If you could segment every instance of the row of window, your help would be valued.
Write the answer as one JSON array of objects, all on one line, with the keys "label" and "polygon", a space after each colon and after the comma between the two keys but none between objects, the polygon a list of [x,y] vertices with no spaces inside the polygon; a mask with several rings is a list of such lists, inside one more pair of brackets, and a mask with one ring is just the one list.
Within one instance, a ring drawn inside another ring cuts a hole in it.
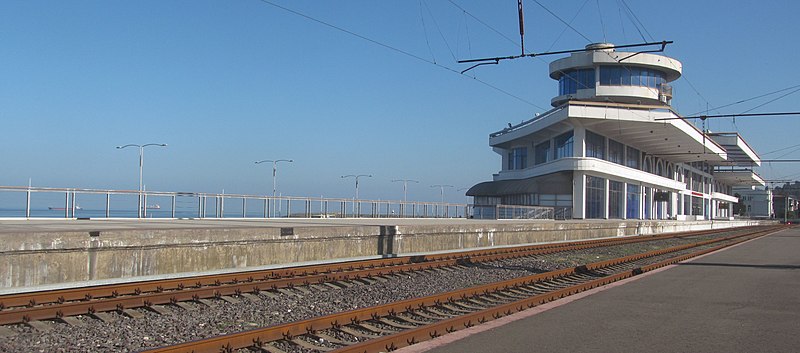
[{"label": "row of window", "polygon": [[[659,71],[647,68],[620,66],[600,66],[599,85],[606,85],[639,86],[655,88],[659,88],[662,83],[666,83],[665,74]],[[597,80],[594,68],[589,69],[575,69],[564,71],[562,76],[559,79],[559,95],[565,95],[576,94],[578,89],[593,89]]]}]

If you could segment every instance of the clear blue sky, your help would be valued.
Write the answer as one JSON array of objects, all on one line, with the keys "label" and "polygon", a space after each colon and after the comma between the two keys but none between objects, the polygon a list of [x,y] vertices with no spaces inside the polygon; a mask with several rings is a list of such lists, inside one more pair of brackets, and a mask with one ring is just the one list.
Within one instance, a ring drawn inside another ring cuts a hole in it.
[{"label": "clear blue sky", "polygon": [[[448,184],[463,188],[488,179],[500,169],[500,158],[487,146],[488,134],[547,110],[558,84],[547,76],[547,63],[560,57],[515,60],[476,69],[464,76],[445,69],[462,70],[456,59],[518,54],[516,1],[425,0],[421,1],[273,1],[281,5],[418,57],[406,55],[256,0],[220,1],[50,1],[6,0],[0,3],[0,185],[25,185],[31,177],[35,186],[136,189],[138,182],[136,149],[116,150],[114,146],[132,143],[167,143],[170,147],[145,150],[145,183],[149,190],[264,194],[271,190],[270,167],[253,163],[262,159],[294,158],[295,164],[281,164],[278,181],[280,193],[301,196],[353,197],[352,180],[339,179],[344,174],[374,174],[374,179],[362,179],[360,197],[371,199],[402,199],[402,185],[390,180],[409,177],[422,183],[409,185],[410,200],[439,200],[439,191],[429,185]],[[800,84],[797,17],[800,7],[796,1],[625,1],[644,25],[640,29],[647,40],[674,40],[664,53],[684,63],[684,77],[675,83],[674,107],[686,115]],[[643,39],[618,0],[538,1],[594,42],[633,43]],[[798,117],[709,121],[713,131],[739,131],[760,154],[798,144]],[[581,48],[589,42],[531,0],[525,1],[526,49],[535,52]],[[800,177],[799,164],[776,164],[759,168],[764,178]],[[756,111],[797,111],[798,93],[764,106]],[[719,113],[740,113],[775,96],[713,111]],[[454,189],[446,190],[449,201],[464,202],[463,192]],[[473,77],[509,93],[498,92]],[[781,157],[800,158],[800,151]],[[761,156],[776,159],[781,153]]]}]

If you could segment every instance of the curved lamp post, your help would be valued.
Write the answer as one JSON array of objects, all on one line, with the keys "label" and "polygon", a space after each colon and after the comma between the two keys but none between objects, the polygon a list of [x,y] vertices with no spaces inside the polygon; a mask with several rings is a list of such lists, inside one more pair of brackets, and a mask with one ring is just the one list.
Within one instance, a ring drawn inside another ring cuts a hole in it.
[{"label": "curved lamp post", "polygon": [[143,210],[146,207],[142,204],[143,202],[143,194],[142,196],[143,188],[143,156],[144,148],[150,146],[166,147],[168,144],[152,143],[147,144],[140,145],[138,144],[129,144],[121,146],[117,146],[116,149],[123,149],[129,147],[137,147],[139,150],[139,186],[138,190],[139,194],[138,203],[138,208],[137,213],[139,218],[144,217]]},{"label": "curved lamp post", "polygon": [[294,161],[291,159],[280,159],[276,160],[266,160],[256,161],[255,164],[258,164],[266,162],[271,162],[273,167],[272,170],[272,178],[273,186],[272,193],[273,209],[274,211],[274,207],[276,192],[276,182],[277,168],[277,164],[280,162],[284,162],[291,163]]},{"label": "curved lamp post", "polygon": [[403,182],[403,190],[404,196],[403,201],[406,202],[407,202],[407,186],[408,182],[420,183],[418,182],[420,181],[409,179],[394,179],[396,180],[392,180],[392,182]]}]

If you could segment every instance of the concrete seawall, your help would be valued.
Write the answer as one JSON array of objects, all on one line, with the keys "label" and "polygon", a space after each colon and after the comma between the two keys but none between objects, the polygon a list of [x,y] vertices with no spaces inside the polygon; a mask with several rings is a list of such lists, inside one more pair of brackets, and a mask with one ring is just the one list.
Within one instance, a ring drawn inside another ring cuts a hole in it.
[{"label": "concrete seawall", "polygon": [[182,273],[239,270],[247,268],[274,267],[294,263],[328,261],[339,259],[392,256],[462,249],[671,232],[763,224],[757,221],[510,221],[374,219],[366,220],[305,220],[257,221],[246,220],[149,222],[145,221],[62,221],[61,225],[32,221],[0,221],[0,292],[25,290],[47,285],[77,284],[87,282],[129,280],[141,277],[164,276],[177,276]]}]

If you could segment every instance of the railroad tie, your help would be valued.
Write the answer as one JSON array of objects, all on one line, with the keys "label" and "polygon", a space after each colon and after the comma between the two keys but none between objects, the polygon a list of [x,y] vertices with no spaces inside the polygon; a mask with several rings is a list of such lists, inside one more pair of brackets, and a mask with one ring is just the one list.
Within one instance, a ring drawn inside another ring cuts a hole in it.
[{"label": "railroad tie", "polygon": [[326,282],[322,284],[333,289],[341,289],[345,287],[344,285],[338,286],[335,284],[330,282]]},{"label": "railroad tie", "polygon": [[0,338],[8,338],[17,335],[17,332],[10,329],[6,327],[0,326]]},{"label": "railroad tie", "polygon": [[348,342],[331,336],[320,332],[316,332],[309,335],[331,342],[332,343],[333,343],[345,346],[351,345],[355,343],[356,342]]},{"label": "railroad tie", "polygon": [[[444,318],[451,318],[456,315],[448,313],[447,313],[432,307],[427,307],[426,310],[440,316],[440,317]],[[441,318],[440,319],[437,320],[441,320]]]},{"label": "railroad tie", "polygon": [[389,279],[383,276],[373,276],[372,278],[376,279],[377,281],[384,282],[384,283],[389,281]]},{"label": "railroad tie", "polygon": [[295,290],[297,290],[306,295],[309,295],[313,293],[310,290],[304,286],[297,286],[299,287],[294,287]]},{"label": "railroad tie", "polygon": [[527,293],[515,288],[511,288],[507,290],[508,292],[522,296],[523,296],[527,297],[531,295],[530,293]]},{"label": "railroad tie", "polygon": [[[401,313],[403,314],[398,314],[397,317],[402,320],[408,322],[415,324],[421,325],[425,325],[430,323],[432,322],[428,322],[414,319],[411,315],[413,314],[409,313]],[[423,317],[425,317],[421,315],[417,316]]]},{"label": "railroad tie", "polygon": [[240,303],[240,300],[231,296],[223,295],[225,296],[220,296],[220,300],[221,299],[231,304],[236,304]]},{"label": "railroad tie", "polygon": [[242,293],[241,296],[253,302],[260,302],[261,300],[261,298],[256,295],[249,293]]},{"label": "railroad tie", "polygon": [[272,344],[273,343],[267,342],[269,343],[265,343],[260,346],[254,346],[252,347],[259,351],[265,353],[287,353],[287,352],[279,348]]},{"label": "railroad tie", "polygon": [[391,320],[387,318],[379,318],[378,321],[387,325],[400,329],[411,329],[416,328],[416,326],[408,324],[406,324]]},{"label": "railroad tie", "polygon": [[125,315],[134,319],[136,319],[141,318],[145,316],[144,314],[136,310],[132,309],[125,309],[121,312]]},{"label": "railroad tie", "polygon": [[68,316],[64,316],[66,317],[61,317],[56,320],[66,324],[67,324],[73,327],[86,327],[86,323],[82,321],[76,317]]},{"label": "railroad tie", "polygon": [[301,298],[302,298],[302,295],[294,291],[284,288],[278,288],[277,291],[285,295],[291,296],[295,296]]},{"label": "railroad tie", "polygon": [[466,301],[466,302],[474,304],[484,309],[488,306],[490,306],[486,303],[482,303],[480,300],[473,298],[468,298],[464,300]]},{"label": "railroad tie", "polygon": [[372,332],[387,334],[391,334],[396,333],[396,331],[384,329],[373,324],[366,322],[360,322],[356,325],[358,326]]},{"label": "railroad tie", "polygon": [[414,312],[414,316],[415,315],[428,319],[436,321],[439,321],[445,318],[453,317],[451,316],[453,315],[444,314],[440,314],[432,310],[429,310],[432,308],[426,308],[424,309],[438,316],[436,316],[430,315],[424,312],[419,310]]},{"label": "railroad tie", "polygon": [[202,304],[208,307],[213,307],[215,306],[214,302],[208,299],[200,298],[201,299],[197,299],[197,302]]},{"label": "railroad tie", "polygon": [[272,291],[266,290],[268,291],[264,291],[260,292],[267,296],[268,298],[273,299],[277,299],[280,297],[277,295]]},{"label": "railroad tie", "polygon": [[315,284],[313,284],[309,286],[319,291],[328,291],[329,289],[329,288],[323,285]]},{"label": "railroad tie", "polygon": [[342,326],[338,328],[337,329],[348,334],[361,338],[369,339],[381,337],[381,336],[377,334],[373,334],[360,331],[347,326]]},{"label": "railroad tie", "polygon": [[358,281],[362,283],[367,285],[371,285],[377,282],[376,280],[364,277],[361,278],[356,279],[356,281]]},{"label": "railroad tie", "polygon": [[105,312],[95,312],[95,313],[88,315],[91,317],[105,323],[111,323],[117,320],[116,319],[116,318],[110,314]]},{"label": "railroad tie", "polygon": [[345,288],[350,288],[360,284],[360,283],[353,281],[345,280],[341,280],[343,281],[337,281],[333,282],[334,284],[339,285]]},{"label": "railroad tie", "polygon": [[294,338],[290,340],[290,342],[303,348],[313,350],[326,352],[336,349],[330,347],[320,346],[307,341],[300,338]]},{"label": "railroad tie", "polygon": [[448,303],[443,303],[445,304],[441,304],[442,307],[455,312],[458,313],[470,313],[475,311],[476,310],[472,310],[459,306],[455,303],[452,304]]},{"label": "railroad tie", "polygon": [[145,306],[146,309],[154,312],[161,315],[168,315],[172,313],[168,310],[168,309],[163,306],[159,305],[151,305],[149,306]]},{"label": "railroad tie", "polygon": [[188,311],[192,311],[197,310],[196,308],[188,303],[184,302],[175,302],[174,305],[179,307],[184,310]]},{"label": "railroad tie", "polygon": [[38,331],[47,332],[52,330],[51,326],[45,322],[37,320],[32,320],[34,321],[30,321],[26,322],[27,325]]},{"label": "railroad tie", "polygon": [[486,305],[479,302],[473,299],[469,298],[458,302],[455,302],[459,305],[465,307],[469,309],[478,310],[482,310],[486,308]]}]

